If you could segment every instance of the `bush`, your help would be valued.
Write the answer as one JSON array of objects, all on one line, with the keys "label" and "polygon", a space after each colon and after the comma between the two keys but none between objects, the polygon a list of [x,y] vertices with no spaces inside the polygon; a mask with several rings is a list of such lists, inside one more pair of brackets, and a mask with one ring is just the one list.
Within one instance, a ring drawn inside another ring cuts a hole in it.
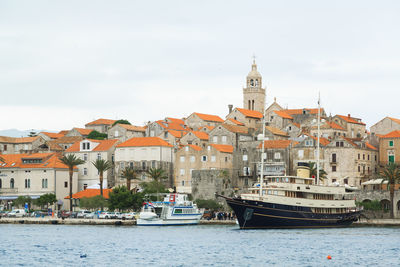
[{"label": "bush", "polygon": [[195,202],[199,208],[203,208],[212,210],[216,211],[221,209],[224,207],[217,202],[217,201],[210,199],[206,200],[202,199],[197,199]]},{"label": "bush", "polygon": [[135,193],[135,194],[128,190],[126,186],[121,186],[113,189],[113,190],[109,195],[109,209],[112,210],[119,209],[117,210],[123,211],[129,209],[137,210],[138,209],[142,206],[143,200],[143,193]]},{"label": "bush", "polygon": [[87,138],[90,139],[103,140],[107,138],[108,136],[107,134],[98,132],[99,131],[94,130],[91,132],[90,133]]},{"label": "bush", "polygon": [[364,207],[365,210],[378,211],[379,211],[383,210],[381,204],[379,200],[374,200],[372,201],[362,202],[358,202],[357,204]]}]

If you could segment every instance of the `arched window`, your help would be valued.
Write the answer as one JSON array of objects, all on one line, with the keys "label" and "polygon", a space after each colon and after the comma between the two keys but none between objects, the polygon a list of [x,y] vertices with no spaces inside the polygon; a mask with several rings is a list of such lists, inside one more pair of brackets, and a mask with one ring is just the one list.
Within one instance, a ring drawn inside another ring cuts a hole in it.
[{"label": "arched window", "polygon": [[252,78],[250,81],[250,86],[253,87],[254,85],[254,80]]},{"label": "arched window", "polygon": [[251,110],[251,102],[252,101],[248,100],[248,109]]},{"label": "arched window", "polygon": [[2,188],[2,179],[0,179],[0,188]]},{"label": "arched window", "polygon": [[254,100],[252,100],[252,110],[254,110]]},{"label": "arched window", "polygon": [[42,179],[42,188],[48,188],[48,179]]},{"label": "arched window", "polygon": [[256,79],[255,82],[255,86],[258,86],[258,79]]},{"label": "arched window", "polygon": [[13,189],[14,187],[14,178],[11,178],[10,181],[10,188]]}]

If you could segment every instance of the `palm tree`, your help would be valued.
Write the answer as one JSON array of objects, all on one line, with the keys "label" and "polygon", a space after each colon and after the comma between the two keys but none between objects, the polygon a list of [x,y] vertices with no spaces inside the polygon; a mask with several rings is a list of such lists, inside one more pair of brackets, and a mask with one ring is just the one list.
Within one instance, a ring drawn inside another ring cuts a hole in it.
[{"label": "palm tree", "polygon": [[155,181],[160,182],[168,177],[165,171],[161,168],[151,168],[145,172]]},{"label": "palm tree", "polygon": [[395,184],[400,182],[400,167],[395,163],[391,162],[386,165],[386,166],[383,170],[382,174],[383,176],[382,183],[386,181],[388,182],[388,188],[390,191],[390,216],[393,220],[394,216],[393,208],[394,194]]},{"label": "palm tree", "polygon": [[[309,164],[310,172],[310,178],[314,178],[317,177],[317,170],[316,163],[311,161],[307,164]],[[327,173],[322,169],[320,169],[319,172],[319,180],[321,181],[325,181],[323,180],[327,178],[326,177]]]},{"label": "palm tree", "polygon": [[99,172],[100,190],[100,195],[103,196],[103,173],[108,170],[112,168],[112,164],[110,161],[102,159],[97,159],[96,161],[92,162],[92,163],[98,171]]},{"label": "palm tree", "polygon": [[61,158],[60,159],[61,162],[68,166],[69,172],[69,176],[70,194],[69,193],[70,200],[70,210],[72,213],[72,184],[73,170],[75,166],[85,163],[85,161],[79,158],[72,154],[67,154],[69,155],[65,155]]},{"label": "palm tree", "polygon": [[122,171],[121,176],[125,178],[126,178],[126,185],[128,190],[130,191],[131,185],[131,180],[138,179],[137,176],[137,171],[134,169],[130,167],[127,167]]}]

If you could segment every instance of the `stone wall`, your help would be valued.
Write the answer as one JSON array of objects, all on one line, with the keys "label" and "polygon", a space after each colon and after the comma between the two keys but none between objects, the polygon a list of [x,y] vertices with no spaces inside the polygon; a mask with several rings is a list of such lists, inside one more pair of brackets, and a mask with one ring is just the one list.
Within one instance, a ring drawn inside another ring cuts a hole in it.
[{"label": "stone wall", "polygon": [[[356,201],[361,202],[368,200],[373,201],[371,200],[386,201],[390,201],[390,195],[389,191],[385,190],[364,190],[355,193]],[[393,204],[394,214],[395,218],[400,218],[400,191],[395,191],[394,198],[394,206]],[[367,216],[371,216],[377,218],[389,218],[389,212],[385,213],[381,212],[366,212],[365,215]]]}]

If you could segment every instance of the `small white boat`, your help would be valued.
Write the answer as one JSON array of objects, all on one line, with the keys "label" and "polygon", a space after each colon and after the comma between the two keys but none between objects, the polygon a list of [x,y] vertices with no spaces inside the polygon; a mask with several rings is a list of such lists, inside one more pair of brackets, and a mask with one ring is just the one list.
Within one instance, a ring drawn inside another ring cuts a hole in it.
[{"label": "small white boat", "polygon": [[142,226],[155,226],[178,225],[194,225],[199,223],[202,213],[192,201],[189,201],[187,195],[183,194],[172,193],[170,194],[163,194],[164,198],[163,201],[149,202],[151,201],[145,202],[139,215],[137,219],[137,225]]}]

